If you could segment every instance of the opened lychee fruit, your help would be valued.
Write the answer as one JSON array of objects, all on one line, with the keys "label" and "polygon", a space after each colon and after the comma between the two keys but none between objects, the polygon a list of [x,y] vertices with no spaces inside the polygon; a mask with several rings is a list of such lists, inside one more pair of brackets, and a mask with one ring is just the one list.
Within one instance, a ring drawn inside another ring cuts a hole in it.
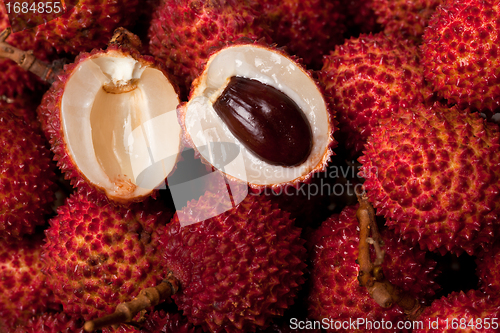
[{"label": "opened lychee fruit", "polygon": [[142,56],[132,47],[113,44],[106,50],[95,50],[90,53],[81,54],[72,65],[67,66],[64,71],[46,94],[38,110],[44,131],[50,139],[58,165],[76,187],[84,186],[88,189],[103,192],[109,198],[117,202],[139,201],[153,193],[155,188],[163,184],[165,179],[174,169],[180,147],[180,127],[177,120],[175,109],[179,102],[176,89],[170,82],[167,75],[151,57]]},{"label": "opened lychee fruit", "polygon": [[248,44],[228,47],[216,53],[210,58],[202,75],[194,82],[189,102],[179,108],[180,120],[188,143],[201,155],[202,159],[223,172],[230,178],[247,182],[253,189],[265,186],[276,187],[308,181],[315,172],[323,171],[333,153],[331,149],[336,144],[333,138],[334,120],[320,89],[310,75],[288,56],[279,51],[255,44]]}]

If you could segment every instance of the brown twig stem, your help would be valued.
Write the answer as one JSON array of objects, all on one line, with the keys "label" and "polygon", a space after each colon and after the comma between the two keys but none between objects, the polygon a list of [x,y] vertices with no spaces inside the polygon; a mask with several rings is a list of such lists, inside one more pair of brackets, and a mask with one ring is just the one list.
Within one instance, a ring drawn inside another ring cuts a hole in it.
[{"label": "brown twig stem", "polygon": [[142,290],[136,298],[129,302],[119,304],[116,308],[114,313],[91,321],[87,321],[84,326],[85,331],[90,332],[107,326],[116,325],[132,321],[135,316],[140,312],[146,309],[156,305],[170,297],[178,291],[178,282],[171,272],[166,279],[156,287],[153,287]]},{"label": "brown twig stem", "polygon": [[56,75],[59,69],[59,63],[48,64],[39,60],[33,55],[33,51],[23,51],[11,45],[5,41],[11,33],[11,28],[8,28],[0,33],[0,58],[5,58],[10,59],[17,63],[22,68],[33,73],[38,76],[44,81],[48,83],[51,83],[55,81]]},{"label": "brown twig stem", "polygon": [[[383,274],[382,267],[385,252],[382,248],[383,242],[376,224],[374,209],[369,202],[366,193],[356,193],[359,203],[359,207],[356,214],[359,223],[360,231],[358,261],[360,268],[358,278],[360,285],[366,287],[371,297],[381,306],[385,308],[398,304],[410,318],[415,318],[424,310],[416,299],[401,291],[387,280]],[[371,261],[370,252],[370,245],[374,246],[376,256],[374,262]]]}]

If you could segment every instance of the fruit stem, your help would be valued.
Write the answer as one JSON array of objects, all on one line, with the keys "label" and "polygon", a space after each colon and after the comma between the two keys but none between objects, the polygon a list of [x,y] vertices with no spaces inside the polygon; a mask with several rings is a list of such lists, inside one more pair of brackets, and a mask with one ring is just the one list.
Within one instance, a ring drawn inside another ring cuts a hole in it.
[{"label": "fruit stem", "polygon": [[[385,308],[389,307],[396,303],[402,308],[409,317],[416,318],[424,309],[417,300],[407,294],[402,292],[385,278],[382,271],[382,266],[385,252],[382,248],[383,242],[376,224],[374,209],[369,202],[366,193],[364,192],[360,194],[356,193],[359,203],[359,207],[356,214],[359,223],[360,231],[358,254],[358,263],[360,267],[358,278],[360,285],[366,287],[371,297],[381,306]],[[376,254],[375,261],[372,263],[370,256],[370,245],[374,246]]]},{"label": "fruit stem", "polygon": [[132,48],[138,50],[140,50],[142,46],[142,43],[139,37],[126,29],[122,27],[120,27],[115,30],[113,35],[108,45],[116,44],[120,46],[124,46]]},{"label": "fruit stem", "polygon": [[169,273],[166,279],[157,286],[149,288],[143,289],[136,298],[129,302],[121,303],[117,306],[114,313],[91,321],[87,321],[84,325],[84,330],[90,332],[107,326],[120,324],[132,321],[135,316],[140,312],[148,308],[156,305],[165,300],[178,291],[178,280],[174,277],[172,273]]},{"label": "fruit stem", "polygon": [[11,28],[8,28],[0,33],[0,58],[7,58],[12,60],[18,64],[22,68],[33,73],[46,82],[50,83],[55,82],[57,65],[49,65],[39,60],[33,55],[33,51],[23,51],[10,45],[6,40],[11,33]]}]

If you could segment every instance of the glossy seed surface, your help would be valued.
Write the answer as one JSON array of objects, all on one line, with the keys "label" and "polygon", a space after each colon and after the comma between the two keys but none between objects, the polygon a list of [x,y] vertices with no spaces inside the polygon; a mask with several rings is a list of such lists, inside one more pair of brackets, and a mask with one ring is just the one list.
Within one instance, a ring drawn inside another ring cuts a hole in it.
[{"label": "glossy seed surface", "polygon": [[299,165],[307,160],[312,148],[312,132],[308,121],[305,115],[296,103],[284,93],[273,87],[252,79],[233,76],[223,92],[213,104],[215,111],[228,127],[232,134],[251,152],[269,164],[290,167]]}]

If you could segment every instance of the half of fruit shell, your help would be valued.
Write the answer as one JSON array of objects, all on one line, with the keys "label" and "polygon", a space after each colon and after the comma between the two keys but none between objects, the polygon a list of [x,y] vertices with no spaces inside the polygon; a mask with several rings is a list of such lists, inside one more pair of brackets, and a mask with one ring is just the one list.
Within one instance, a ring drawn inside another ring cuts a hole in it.
[{"label": "half of fruit shell", "polygon": [[127,48],[112,45],[106,51],[98,50],[79,56],[75,63],[65,68],[65,71],[46,94],[38,110],[45,133],[50,137],[53,150],[59,165],[76,187],[85,186],[102,191],[112,200],[123,203],[142,200],[163,184],[166,177],[174,170],[180,149],[181,133],[175,110],[179,102],[177,90],[170,82],[165,72],[155,64],[152,58],[143,56]]},{"label": "half of fruit shell", "polygon": [[332,154],[332,150],[336,143],[333,138],[335,123],[321,90],[309,73],[287,55],[277,50],[254,44],[229,46],[214,54],[208,61],[204,71],[194,82],[189,101],[178,108],[179,117],[187,144],[195,148],[203,160],[223,172],[230,178],[246,182],[254,189],[269,187],[277,188],[309,181],[314,173],[323,171]]}]

